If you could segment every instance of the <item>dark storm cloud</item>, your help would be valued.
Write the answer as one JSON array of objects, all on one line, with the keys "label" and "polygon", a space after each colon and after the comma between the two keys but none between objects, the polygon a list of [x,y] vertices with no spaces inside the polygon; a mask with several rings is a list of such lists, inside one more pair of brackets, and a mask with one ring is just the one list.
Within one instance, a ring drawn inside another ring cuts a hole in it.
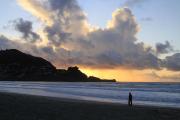
[{"label": "dark storm cloud", "polygon": [[[87,18],[83,15],[85,14],[82,14],[83,12],[78,4],[76,0],[57,0],[59,1],[55,0],[48,0],[48,1],[47,5],[48,3],[50,8],[49,10],[57,13],[54,13],[60,17],[65,18],[65,16],[67,21],[64,22],[72,21],[68,18],[73,18],[78,20],[82,20]],[[66,14],[69,14],[67,17]],[[53,17],[56,18],[56,16]]]},{"label": "dark storm cloud", "polygon": [[167,68],[167,69],[176,71],[180,71],[180,53],[177,53],[171,56],[166,57],[163,63],[163,67]]},{"label": "dark storm cloud", "polygon": [[[44,3],[49,7],[46,9],[45,10],[46,6],[42,6],[42,7],[46,12],[50,14],[51,17],[48,19],[51,19],[52,23],[51,25],[48,25],[44,27],[44,31],[46,34],[48,38],[50,44],[57,46],[59,46],[63,43],[73,41],[74,44],[76,40],[77,41],[79,40],[77,39],[82,39],[83,34],[86,34],[88,29],[86,25],[85,26],[86,18],[83,12],[77,3],[77,1],[75,0],[48,0]],[[82,43],[75,43],[77,44],[81,44]]]},{"label": "dark storm cloud", "polygon": [[25,40],[29,40],[30,42],[34,42],[39,39],[40,39],[40,36],[36,33],[32,31],[32,22],[25,20],[21,18],[19,19],[14,21],[15,29],[22,34],[22,36]]},{"label": "dark storm cloud", "polygon": [[160,66],[161,60],[157,58],[157,57],[150,53],[145,54],[147,55],[142,55],[138,53],[134,53],[125,55],[122,55],[118,53],[114,52],[111,51],[111,52],[102,53],[102,54],[96,56],[94,59],[96,59],[96,64],[94,64],[94,65],[102,67],[104,66],[108,68],[113,68],[115,66],[120,66],[125,68],[136,69],[161,69]]},{"label": "dark storm cloud", "polygon": [[56,10],[63,10],[61,11],[65,10],[70,9],[68,10],[80,9],[79,5],[78,5],[76,0],[57,0],[59,1],[55,0],[49,0],[49,1],[51,8],[51,9]]},{"label": "dark storm cloud", "polygon": [[49,40],[51,44],[56,45],[54,46],[58,46],[62,44],[60,43],[66,42],[69,38],[70,40],[71,33],[69,33],[61,29],[60,23],[55,23],[51,26],[48,26],[44,28],[44,32],[46,33]]},{"label": "dark storm cloud", "polygon": [[165,54],[173,51],[173,48],[169,42],[170,41],[166,41],[163,45],[163,43],[157,43],[156,46],[156,50],[157,54]]}]

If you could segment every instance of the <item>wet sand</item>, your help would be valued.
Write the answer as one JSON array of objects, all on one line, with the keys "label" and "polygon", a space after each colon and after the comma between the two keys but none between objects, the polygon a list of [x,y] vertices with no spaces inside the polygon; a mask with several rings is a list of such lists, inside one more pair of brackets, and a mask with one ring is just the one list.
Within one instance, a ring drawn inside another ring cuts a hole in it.
[{"label": "wet sand", "polygon": [[129,107],[126,105],[116,104],[93,102],[78,100],[65,99],[57,98],[44,97],[38,96],[24,95],[8,93],[2,93],[1,91],[0,96],[0,120],[180,120],[180,109],[172,108],[151,107],[149,106],[137,106]]}]

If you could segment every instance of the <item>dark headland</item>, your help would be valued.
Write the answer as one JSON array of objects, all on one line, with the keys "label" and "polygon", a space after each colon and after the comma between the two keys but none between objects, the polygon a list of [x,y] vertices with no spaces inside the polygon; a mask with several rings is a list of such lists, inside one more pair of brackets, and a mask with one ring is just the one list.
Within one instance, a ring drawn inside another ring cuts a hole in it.
[{"label": "dark headland", "polygon": [[56,69],[56,67],[54,66],[48,61],[40,57],[36,57],[22,52],[15,49],[11,49],[9,50],[1,50],[0,53],[0,81],[42,81],[55,82],[53,81],[59,82],[63,81],[64,82],[114,82],[117,80],[110,80],[102,79],[95,77],[91,76],[89,77],[85,74],[80,71],[78,67],[69,67],[67,70],[63,69]]}]

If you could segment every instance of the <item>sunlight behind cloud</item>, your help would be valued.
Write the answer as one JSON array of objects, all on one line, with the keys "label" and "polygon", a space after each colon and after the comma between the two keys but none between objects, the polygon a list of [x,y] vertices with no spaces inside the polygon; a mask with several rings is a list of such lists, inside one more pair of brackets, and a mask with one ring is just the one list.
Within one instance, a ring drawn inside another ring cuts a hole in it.
[{"label": "sunlight behind cloud", "polygon": [[19,5],[22,6],[22,7],[33,15],[37,17],[49,25],[50,25],[52,24],[52,20],[49,18],[51,17],[49,13],[44,9],[42,8],[40,2],[36,2],[40,0],[35,1],[37,0],[17,0]]},{"label": "sunlight behind cloud", "polygon": [[[20,22],[16,22],[15,27],[20,29],[15,29],[16,32],[19,32],[26,37],[15,38],[9,37],[0,37],[2,43],[0,45],[4,48],[10,48],[12,47],[31,54],[37,56],[43,57],[53,63],[58,68],[63,68],[76,65],[81,67],[82,70],[89,75],[92,75],[104,78],[115,78],[121,81],[158,81],[170,79],[174,76],[174,80],[178,78],[174,71],[180,71],[179,59],[180,54],[169,54],[169,52],[173,51],[173,47],[169,41],[156,43],[155,45],[149,45],[144,41],[138,40],[137,35],[140,31],[140,23],[136,19],[134,12],[132,9],[125,7],[120,7],[113,12],[111,20],[107,21],[107,25],[106,28],[101,28],[97,26],[94,26],[89,23],[87,14],[83,10],[76,0],[17,0],[18,4],[24,9],[30,13],[39,20],[40,24],[36,31],[32,28],[34,22],[20,18]],[[28,38],[36,35],[41,40],[32,42],[27,39]],[[136,1],[126,3],[130,6],[134,6],[134,4],[140,3],[145,0],[134,0]],[[27,23],[29,23],[29,29],[27,29]],[[23,41],[23,44],[18,41]],[[164,57],[160,56],[164,55]]]}]

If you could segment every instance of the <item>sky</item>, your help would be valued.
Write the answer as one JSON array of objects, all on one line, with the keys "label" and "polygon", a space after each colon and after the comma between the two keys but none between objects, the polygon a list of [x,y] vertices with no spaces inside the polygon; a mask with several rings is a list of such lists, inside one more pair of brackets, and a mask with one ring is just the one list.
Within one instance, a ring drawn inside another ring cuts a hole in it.
[{"label": "sky", "polygon": [[0,49],[18,49],[22,51],[36,56],[40,56],[50,61],[58,68],[66,68],[69,66],[79,66],[82,71],[89,75],[110,79],[117,79],[118,81],[139,82],[180,82],[180,39],[180,21],[180,15],[178,11],[180,11],[180,0],[0,0],[0,13],[1,17],[0,22]]}]

